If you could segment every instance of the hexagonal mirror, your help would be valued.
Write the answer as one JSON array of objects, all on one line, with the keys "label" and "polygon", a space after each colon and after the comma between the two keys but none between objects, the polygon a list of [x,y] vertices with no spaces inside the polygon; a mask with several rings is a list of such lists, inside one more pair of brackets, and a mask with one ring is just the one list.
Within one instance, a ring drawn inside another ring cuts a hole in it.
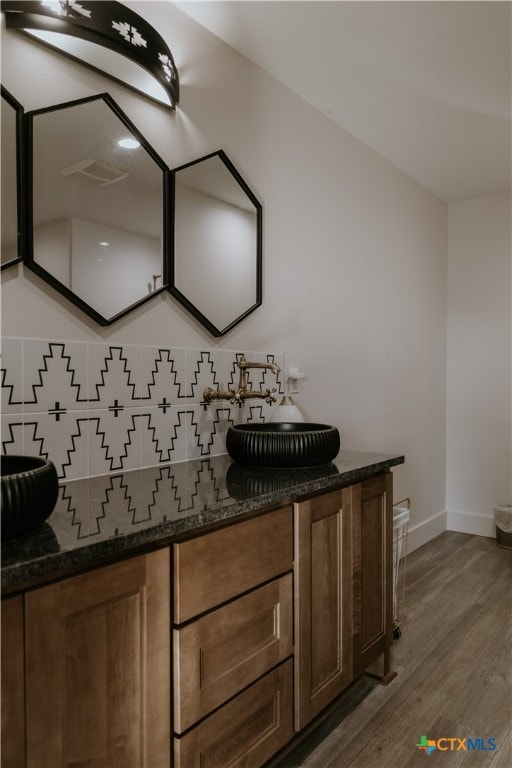
[{"label": "hexagonal mirror", "polygon": [[21,156],[23,107],[2,85],[1,92],[1,189],[2,196],[1,217],[1,269],[20,262],[22,257],[21,248],[21,238],[23,229],[21,221],[22,212],[21,197]]},{"label": "hexagonal mirror", "polygon": [[29,248],[26,265],[103,326],[108,325],[165,289],[167,280],[165,257],[167,228],[165,219],[167,167],[109,95],[101,95],[27,113],[29,144],[29,193],[33,202],[29,223]]},{"label": "hexagonal mirror", "polygon": [[169,291],[195,318],[215,336],[221,336],[225,334],[262,304],[262,207],[226,154],[221,150],[177,169],[173,172],[173,208],[174,234]]}]

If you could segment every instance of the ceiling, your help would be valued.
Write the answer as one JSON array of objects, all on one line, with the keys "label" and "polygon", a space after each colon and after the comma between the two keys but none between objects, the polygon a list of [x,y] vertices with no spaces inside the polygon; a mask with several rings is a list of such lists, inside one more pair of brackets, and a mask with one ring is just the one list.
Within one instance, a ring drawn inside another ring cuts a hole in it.
[{"label": "ceiling", "polygon": [[429,2],[266,0],[207,1],[185,0],[175,5],[419,182],[447,202],[487,195],[510,189],[511,164],[511,1],[434,0]]}]

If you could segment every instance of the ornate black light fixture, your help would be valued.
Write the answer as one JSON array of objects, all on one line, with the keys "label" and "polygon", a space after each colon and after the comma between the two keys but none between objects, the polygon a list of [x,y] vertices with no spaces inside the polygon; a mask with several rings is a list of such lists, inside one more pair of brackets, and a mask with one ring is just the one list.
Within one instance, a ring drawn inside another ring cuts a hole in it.
[{"label": "ornate black light fixture", "polygon": [[15,28],[36,38],[42,42],[138,91],[172,108],[179,102],[179,83],[178,74],[170,49],[155,29],[140,16],[121,3],[104,0],[58,0],[18,1],[2,0],[1,8],[5,13],[7,28]]}]

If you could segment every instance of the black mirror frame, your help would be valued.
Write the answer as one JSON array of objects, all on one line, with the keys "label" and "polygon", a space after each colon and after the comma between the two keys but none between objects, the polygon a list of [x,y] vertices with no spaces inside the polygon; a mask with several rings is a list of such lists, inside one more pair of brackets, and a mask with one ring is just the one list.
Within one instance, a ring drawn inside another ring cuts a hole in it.
[{"label": "black mirror frame", "polygon": [[171,221],[175,221],[175,197],[176,173],[213,157],[219,157],[255,207],[256,211],[257,230],[256,234],[257,240],[256,256],[257,260],[256,271],[256,301],[250,307],[223,329],[219,329],[176,287],[175,280],[176,271],[175,266],[175,243],[174,232],[170,245],[170,277],[167,289],[172,296],[200,323],[213,335],[217,337],[224,336],[262,304],[262,206],[241,175],[223,150],[218,150],[198,159],[178,167],[170,171],[171,182],[170,186],[171,198]]},{"label": "black mirror frame", "polygon": [[[169,185],[170,172],[167,166],[136,127],[108,93],[103,93],[28,112],[24,115],[25,127],[24,133],[26,165],[25,201],[27,216],[26,229],[27,233],[25,263],[28,268],[99,324],[103,326],[109,326],[166,290],[169,276],[168,259],[170,236],[170,224],[168,215]],[[162,251],[162,286],[108,319],[103,316],[34,260],[33,217],[33,118],[40,114],[71,107],[102,99],[116,115],[138,139],[146,151],[162,170],[163,186]]]},{"label": "black mirror frame", "polygon": [[26,227],[25,225],[24,184],[25,179],[24,168],[24,108],[2,84],[1,89],[1,97],[15,110],[16,116],[16,181],[17,185],[16,192],[17,224],[17,258],[11,260],[1,265],[2,270],[20,262],[24,259]]}]

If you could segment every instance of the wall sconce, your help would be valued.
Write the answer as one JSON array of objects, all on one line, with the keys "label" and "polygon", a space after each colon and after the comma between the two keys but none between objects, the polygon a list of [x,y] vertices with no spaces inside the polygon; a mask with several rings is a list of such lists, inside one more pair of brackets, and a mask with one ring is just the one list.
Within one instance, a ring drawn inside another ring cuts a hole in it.
[{"label": "wall sconce", "polygon": [[165,42],[155,29],[140,16],[119,2],[111,2],[107,0],[49,0],[12,2],[8,0],[2,0],[1,8],[5,15],[7,28],[14,28],[29,35],[69,56],[150,97],[174,109],[179,100],[179,83],[178,74],[171,52]]}]

